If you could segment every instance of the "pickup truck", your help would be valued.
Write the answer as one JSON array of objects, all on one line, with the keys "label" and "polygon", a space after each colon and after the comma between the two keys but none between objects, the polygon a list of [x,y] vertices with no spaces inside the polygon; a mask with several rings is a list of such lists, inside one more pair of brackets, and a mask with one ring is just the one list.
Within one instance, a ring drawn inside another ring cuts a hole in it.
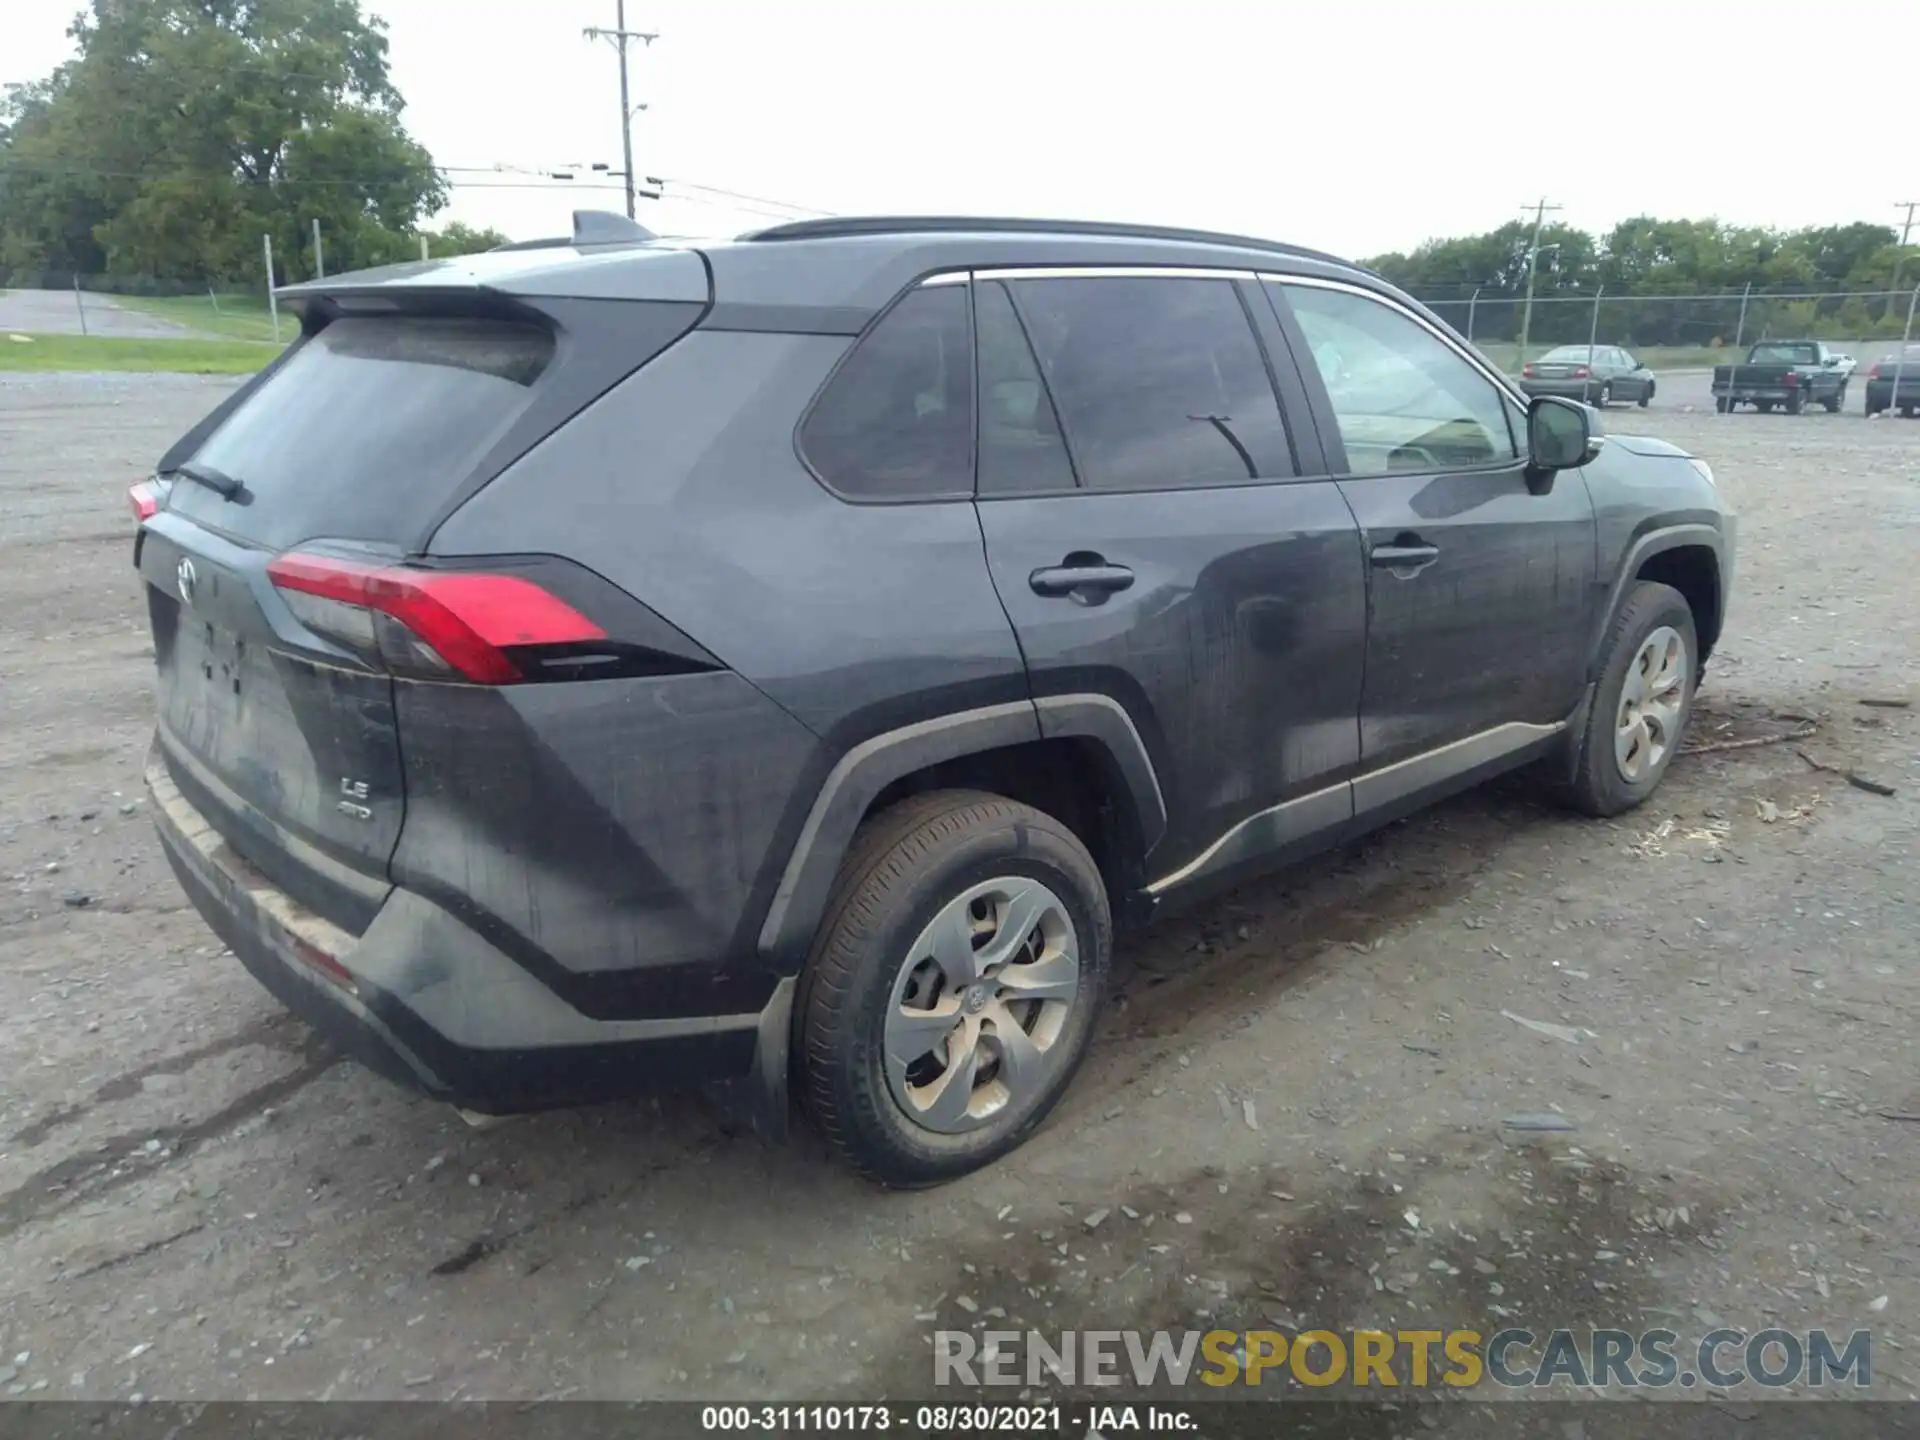
[{"label": "pickup truck", "polygon": [[1744,363],[1715,366],[1711,383],[1717,411],[1725,413],[1742,404],[1750,404],[1763,413],[1779,405],[1789,414],[1799,414],[1810,403],[1820,403],[1830,412],[1839,412],[1845,400],[1848,377],[1839,355],[1821,342],[1808,340],[1763,341],[1751,347]]}]

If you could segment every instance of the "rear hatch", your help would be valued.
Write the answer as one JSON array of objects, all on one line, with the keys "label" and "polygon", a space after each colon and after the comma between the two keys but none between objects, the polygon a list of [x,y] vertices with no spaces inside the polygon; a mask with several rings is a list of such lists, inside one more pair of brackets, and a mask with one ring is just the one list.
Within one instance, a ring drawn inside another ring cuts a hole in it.
[{"label": "rear hatch", "polygon": [[510,684],[523,678],[515,647],[580,646],[604,633],[551,591],[507,566],[424,569],[412,562],[449,510],[566,418],[693,325],[702,305],[396,295],[385,288],[378,304],[328,292],[309,302],[308,334],[280,366],[200,439],[189,436],[161,468],[173,477],[163,507],[144,523],[136,552],[156,650],[160,750],[176,785],[236,852],[299,902],[353,933],[363,932],[389,891],[388,867],[406,814],[401,735],[396,718],[395,676],[456,684]]}]

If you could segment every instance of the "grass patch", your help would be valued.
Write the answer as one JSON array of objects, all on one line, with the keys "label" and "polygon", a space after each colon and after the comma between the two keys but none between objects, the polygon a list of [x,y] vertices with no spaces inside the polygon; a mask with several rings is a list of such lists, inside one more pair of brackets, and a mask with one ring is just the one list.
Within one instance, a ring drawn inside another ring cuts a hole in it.
[{"label": "grass patch", "polygon": [[[153,297],[113,296],[114,302],[126,310],[140,312],[205,334],[243,340],[271,342],[275,338],[271,314],[263,297],[225,295],[221,296]],[[290,338],[297,330],[299,321],[288,315],[282,318],[282,335]]]},{"label": "grass patch", "polygon": [[56,335],[33,335],[25,344],[8,335],[0,335],[0,372],[159,372],[205,374],[250,374],[264,367],[278,352],[273,346],[242,340],[147,339]]}]

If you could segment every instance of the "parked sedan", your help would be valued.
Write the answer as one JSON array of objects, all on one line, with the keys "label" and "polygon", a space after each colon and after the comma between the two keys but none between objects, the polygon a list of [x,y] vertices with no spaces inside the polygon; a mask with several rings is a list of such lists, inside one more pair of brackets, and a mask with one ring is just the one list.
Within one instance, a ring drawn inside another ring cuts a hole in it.
[{"label": "parked sedan", "polygon": [[1912,418],[1920,407],[1920,344],[1909,344],[1875,362],[1869,369],[1865,394],[1865,411],[1869,417],[1896,407],[1903,418]]},{"label": "parked sedan", "polygon": [[1601,408],[1616,400],[1632,400],[1645,409],[1656,391],[1655,375],[1626,351],[1617,347],[1572,345],[1552,349],[1538,360],[1524,364],[1518,384],[1530,396],[1550,395],[1580,400]]}]

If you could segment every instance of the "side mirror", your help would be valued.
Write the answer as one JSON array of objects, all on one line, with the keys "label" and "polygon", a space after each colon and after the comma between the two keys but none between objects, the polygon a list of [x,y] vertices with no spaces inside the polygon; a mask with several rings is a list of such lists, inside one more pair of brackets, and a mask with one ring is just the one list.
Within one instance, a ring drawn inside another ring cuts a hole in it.
[{"label": "side mirror", "polygon": [[1528,431],[1530,468],[1534,474],[1548,480],[1555,472],[1584,465],[1595,451],[1591,412],[1578,403],[1552,396],[1534,397],[1528,407]]}]

